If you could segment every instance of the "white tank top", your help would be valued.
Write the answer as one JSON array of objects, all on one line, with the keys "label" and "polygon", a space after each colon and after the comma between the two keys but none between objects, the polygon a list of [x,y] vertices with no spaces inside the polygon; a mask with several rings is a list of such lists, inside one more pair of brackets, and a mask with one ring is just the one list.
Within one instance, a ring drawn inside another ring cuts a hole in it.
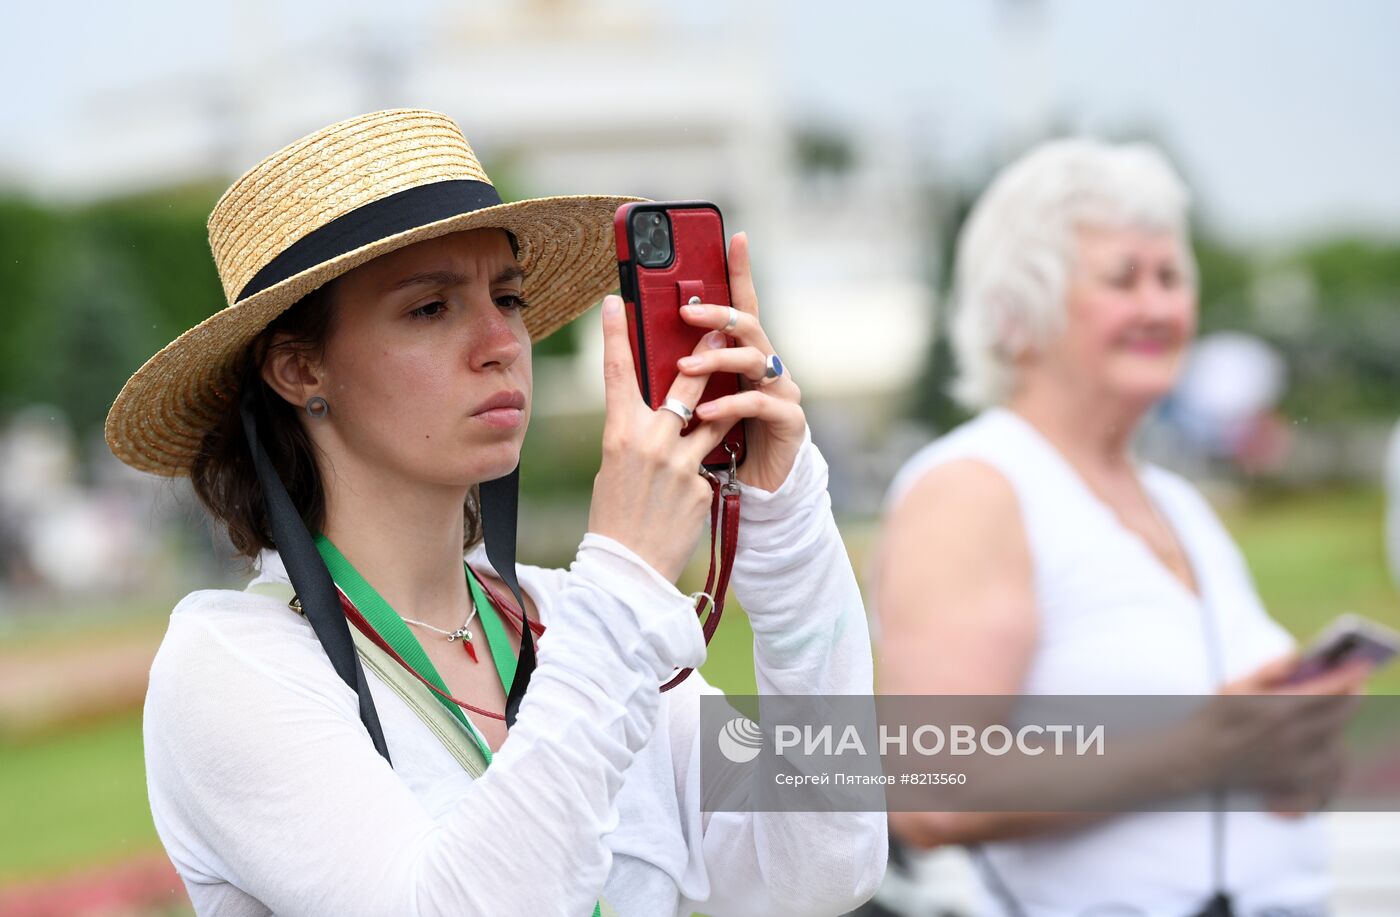
[{"label": "white tank top", "polygon": [[[1239,550],[1204,499],[1185,479],[1150,464],[1141,467],[1141,482],[1164,520],[1171,525],[1192,565],[1202,597],[1186,589],[1137,534],[1126,528],[1047,439],[1013,411],[995,407],[920,450],[898,471],[885,500],[887,513],[927,471],[944,463],[965,458],[983,462],[1003,475],[1017,495],[1032,564],[1039,639],[1022,689],[1026,694],[1204,694],[1289,650],[1293,638],[1265,613]],[[985,861],[1027,915],[1185,916],[1201,908],[1214,890],[1212,813],[1135,813],[1040,838],[984,844]],[[1315,815],[1292,821],[1264,813],[1226,813],[1223,881],[1242,916],[1276,907],[1278,916],[1324,914],[1327,890],[1323,826]],[[988,889],[984,897],[984,913],[1012,913]]]}]

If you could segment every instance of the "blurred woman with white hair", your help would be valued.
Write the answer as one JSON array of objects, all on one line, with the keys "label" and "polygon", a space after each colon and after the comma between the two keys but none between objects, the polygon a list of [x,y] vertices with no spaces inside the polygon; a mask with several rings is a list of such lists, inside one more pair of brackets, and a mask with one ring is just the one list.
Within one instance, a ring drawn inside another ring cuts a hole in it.
[{"label": "blurred woman with white hair", "polygon": [[[958,243],[953,343],[960,370],[956,394],[981,414],[918,452],[899,472],[886,499],[886,523],[874,563],[880,693],[894,695],[1134,695],[1296,692],[1284,684],[1294,664],[1289,635],[1264,610],[1238,548],[1196,489],[1180,477],[1134,458],[1130,443],[1141,420],[1172,388],[1196,329],[1196,278],[1187,232],[1187,191],[1169,163],[1152,147],[1074,139],[1044,143],[1000,173],[976,206]],[[1317,816],[1220,811],[1119,814],[992,812],[891,812],[892,835],[911,847],[970,846],[982,882],[981,913],[1020,915],[1322,914],[1326,906],[1324,843]],[[1358,690],[1365,670],[1349,668],[1304,683],[1306,693],[1343,695]],[[1191,773],[1199,788],[1211,785],[1224,750]]]}]

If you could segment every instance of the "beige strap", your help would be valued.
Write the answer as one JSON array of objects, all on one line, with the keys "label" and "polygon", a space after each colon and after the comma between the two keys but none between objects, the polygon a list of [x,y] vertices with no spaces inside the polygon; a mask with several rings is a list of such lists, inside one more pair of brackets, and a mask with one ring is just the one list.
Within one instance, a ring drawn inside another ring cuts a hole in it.
[{"label": "beige strap", "polygon": [[363,663],[372,670],[405,701],[474,779],[478,778],[485,772],[486,762],[475,739],[465,733],[464,728],[431,693],[426,687],[353,625],[349,630]]},{"label": "beige strap", "polygon": [[[398,694],[475,780],[485,772],[486,762],[475,740],[465,732],[460,722],[443,707],[423,684],[416,679],[356,627],[352,625],[349,629],[362,663]],[[265,582],[249,586],[247,590],[289,602],[295,594],[289,583]]]}]

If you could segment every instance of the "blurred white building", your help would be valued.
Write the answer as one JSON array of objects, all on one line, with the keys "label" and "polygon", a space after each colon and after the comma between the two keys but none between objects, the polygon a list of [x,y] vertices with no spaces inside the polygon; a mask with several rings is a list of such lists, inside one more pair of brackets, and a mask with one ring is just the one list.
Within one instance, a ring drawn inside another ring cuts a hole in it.
[{"label": "blurred white building", "polygon": [[[772,9],[759,4],[711,21],[687,23],[643,0],[539,0],[449,5],[434,28],[375,30],[342,24],[313,49],[279,45],[276,4],[263,0],[234,4],[236,53],[232,72],[162,83],[92,101],[83,138],[27,169],[31,186],[86,197],[237,174],[277,147],[328,122],[380,107],[419,106],[441,109],[456,118],[497,181],[519,194],[620,193],[663,199],[710,199],[722,206],[728,231],[749,231],[766,327],[806,395],[858,398],[878,410],[914,377],[926,349],[933,305],[922,267],[931,248],[908,139],[899,123],[822,125],[839,146],[834,161],[803,169],[795,120],[783,103]],[[600,339],[594,313],[579,330],[584,353],[560,366],[542,360],[536,371],[541,411],[601,409]]]}]

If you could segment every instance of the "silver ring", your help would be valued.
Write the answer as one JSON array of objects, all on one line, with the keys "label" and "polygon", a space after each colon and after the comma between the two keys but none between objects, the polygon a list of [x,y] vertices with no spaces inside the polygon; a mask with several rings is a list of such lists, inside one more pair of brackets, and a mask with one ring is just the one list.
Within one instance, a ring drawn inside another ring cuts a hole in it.
[{"label": "silver ring", "polygon": [[728,320],[723,327],[724,331],[728,332],[732,331],[736,328],[739,321],[740,314],[738,310],[731,306],[728,306],[729,312]]},{"label": "silver ring", "polygon": [[678,399],[673,397],[667,397],[664,402],[657,410],[664,410],[672,412],[681,418],[684,426],[689,424],[693,416],[694,411]]},{"label": "silver ring", "polygon": [[768,355],[764,365],[764,374],[762,378],[756,381],[758,385],[766,385],[771,383],[783,375],[785,370],[783,363],[776,353]]}]

